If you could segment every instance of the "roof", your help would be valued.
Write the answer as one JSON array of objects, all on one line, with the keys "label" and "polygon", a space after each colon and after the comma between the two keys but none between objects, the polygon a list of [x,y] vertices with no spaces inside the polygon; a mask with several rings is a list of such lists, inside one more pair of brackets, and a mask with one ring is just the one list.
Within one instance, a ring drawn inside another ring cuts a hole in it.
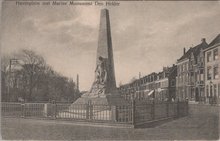
[{"label": "roof", "polygon": [[206,41],[203,41],[203,42],[192,48],[191,48],[179,59],[176,61],[181,61],[182,60],[190,57],[191,53],[192,53],[196,56],[200,53],[200,49],[204,49],[208,47],[208,43],[207,45]]},{"label": "roof", "polygon": [[130,85],[133,85],[140,82],[141,80],[145,79],[150,76],[154,75],[158,75],[163,73],[164,73],[164,72],[169,74],[167,75],[174,75],[172,73],[177,70],[177,66],[175,65],[174,65],[170,67],[165,67],[166,69],[158,73],[156,73],[154,72],[143,77],[138,79],[136,79],[133,81],[126,84],[124,84],[118,87],[126,87]]},{"label": "roof", "polygon": [[211,46],[217,45],[216,44],[220,43],[220,34],[218,34],[216,38],[209,44],[209,48]]}]

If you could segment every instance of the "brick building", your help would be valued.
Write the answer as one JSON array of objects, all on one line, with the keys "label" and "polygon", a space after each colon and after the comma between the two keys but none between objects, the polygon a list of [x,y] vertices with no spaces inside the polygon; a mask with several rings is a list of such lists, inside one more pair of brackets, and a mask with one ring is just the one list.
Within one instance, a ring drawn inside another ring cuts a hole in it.
[{"label": "brick building", "polygon": [[208,46],[204,37],[201,41],[201,43],[187,50],[184,47],[183,51],[183,55],[177,60],[176,64],[171,67],[164,67],[162,72],[156,73],[152,73],[148,75],[134,81],[130,83],[120,86],[119,89],[120,93],[127,99],[149,99],[153,97],[159,100],[173,99],[195,101],[211,103],[219,103],[220,95],[220,81],[219,74],[220,56],[219,58],[220,50],[220,33]]},{"label": "brick building", "polygon": [[219,54],[220,56],[220,34],[210,43],[208,48],[204,50],[205,58],[205,93],[206,91],[205,98],[207,103],[216,103],[220,101],[220,76],[219,78],[220,70],[219,72],[220,59]]},{"label": "brick building", "polygon": [[204,38],[203,38],[201,43],[194,47],[192,47],[186,52],[185,48],[184,47],[183,55],[181,58],[177,60],[177,75],[176,80],[177,98],[180,100],[185,100],[187,99],[191,101],[197,101],[202,100],[205,94],[204,87],[204,54],[203,50],[207,48],[208,46]]},{"label": "brick building", "polygon": [[175,80],[176,80],[177,69],[176,65],[171,66],[173,67],[164,67],[162,72],[156,73],[154,72],[141,78],[134,81],[130,83],[123,85],[118,88],[121,94],[124,98],[128,100],[135,99],[149,99],[154,98],[158,100],[171,100],[172,98],[175,99],[176,88],[175,84],[176,84]]},{"label": "brick building", "polygon": [[133,82],[123,85],[122,85],[118,88],[120,93],[126,100],[137,99],[147,99],[150,94],[149,95],[150,91],[152,93],[154,89],[155,85],[155,81],[157,76],[156,73],[152,73],[144,77],[133,81]]}]

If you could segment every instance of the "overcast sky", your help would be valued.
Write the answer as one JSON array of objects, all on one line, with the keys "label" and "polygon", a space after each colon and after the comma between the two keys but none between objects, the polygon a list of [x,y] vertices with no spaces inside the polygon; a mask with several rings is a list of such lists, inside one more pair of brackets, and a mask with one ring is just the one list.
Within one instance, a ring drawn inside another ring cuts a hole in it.
[{"label": "overcast sky", "polygon": [[[154,2],[150,1],[144,2],[120,2],[120,6],[113,7],[109,7],[111,26],[116,78],[117,85],[120,81],[123,84],[129,82],[132,77],[137,76],[140,71],[143,76],[153,72],[157,72],[162,70],[163,66],[171,66],[183,53],[183,47],[189,48],[193,45],[195,46],[201,42],[201,38],[205,38],[209,44],[212,39],[220,33],[220,2],[216,1],[206,2],[191,2],[187,1],[177,2],[165,1],[167,2],[158,1]],[[48,64],[52,66],[56,71],[61,73],[65,76],[75,79],[78,72],[80,78],[80,86],[81,90],[86,90],[90,89],[94,76],[96,53],[98,36],[100,13],[100,9],[106,7],[88,6],[16,6],[14,2],[5,2],[2,6],[2,32],[1,51],[2,55],[6,54],[10,54],[21,49],[30,49],[44,56]]]}]

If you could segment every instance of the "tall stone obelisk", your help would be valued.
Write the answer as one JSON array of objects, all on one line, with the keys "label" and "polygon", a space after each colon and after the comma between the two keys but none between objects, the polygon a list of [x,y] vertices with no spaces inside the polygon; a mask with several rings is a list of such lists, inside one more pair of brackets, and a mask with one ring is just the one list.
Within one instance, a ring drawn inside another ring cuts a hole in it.
[{"label": "tall stone obelisk", "polygon": [[97,53],[96,64],[95,75],[95,79],[89,92],[82,95],[82,97],[77,100],[74,104],[84,104],[89,102],[90,101],[95,104],[119,105],[120,105],[128,103],[122,98],[120,96],[117,90],[116,85],[115,76],[114,65],[113,54],[112,43],[111,34],[110,23],[109,12],[106,8],[101,10],[100,22]]},{"label": "tall stone obelisk", "polygon": [[116,87],[115,75],[114,68],[113,52],[112,48],[112,44],[111,33],[110,24],[109,11],[106,9],[102,9],[101,12],[100,21],[99,34],[98,43],[97,54],[96,65],[100,64],[99,63],[99,57],[101,57],[105,59],[106,60],[107,72],[108,77],[106,78],[109,79],[105,82],[107,83],[106,86],[107,89],[105,90],[108,92],[112,92]]}]

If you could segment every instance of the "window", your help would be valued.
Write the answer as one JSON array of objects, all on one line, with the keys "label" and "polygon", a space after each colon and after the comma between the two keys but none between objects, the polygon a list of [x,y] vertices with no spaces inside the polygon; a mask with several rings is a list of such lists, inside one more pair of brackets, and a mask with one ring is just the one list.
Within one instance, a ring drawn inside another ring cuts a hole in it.
[{"label": "window", "polygon": [[218,75],[218,66],[217,64],[214,68],[213,72],[214,74],[214,79],[218,79],[219,78]]},{"label": "window", "polygon": [[209,97],[209,85],[207,85],[206,88],[206,96]]},{"label": "window", "polygon": [[220,84],[218,84],[218,96],[220,99]]},{"label": "window", "polygon": [[172,80],[171,82],[171,86],[175,86],[175,80]]},{"label": "window", "polygon": [[214,97],[217,96],[217,86],[218,85],[214,84]]},{"label": "window", "polygon": [[203,74],[203,69],[201,69],[200,72],[200,74]]},{"label": "window", "polygon": [[186,70],[188,70],[188,63],[186,63]]},{"label": "window", "polygon": [[218,49],[215,49],[213,52],[213,60],[217,60],[218,58]]},{"label": "window", "polygon": [[210,96],[213,97],[213,87],[214,86],[210,85]]},{"label": "window", "polygon": [[207,62],[210,62],[211,60],[211,52],[208,52],[207,55]]},{"label": "window", "polygon": [[201,58],[199,54],[197,57],[197,63],[200,63],[201,61],[201,59],[199,58]]},{"label": "window", "polygon": [[212,67],[208,67],[207,70],[207,80],[210,80],[212,75],[211,68]]},{"label": "window", "polygon": [[188,82],[189,80],[189,75],[190,74],[186,73],[186,80],[184,81]]}]

